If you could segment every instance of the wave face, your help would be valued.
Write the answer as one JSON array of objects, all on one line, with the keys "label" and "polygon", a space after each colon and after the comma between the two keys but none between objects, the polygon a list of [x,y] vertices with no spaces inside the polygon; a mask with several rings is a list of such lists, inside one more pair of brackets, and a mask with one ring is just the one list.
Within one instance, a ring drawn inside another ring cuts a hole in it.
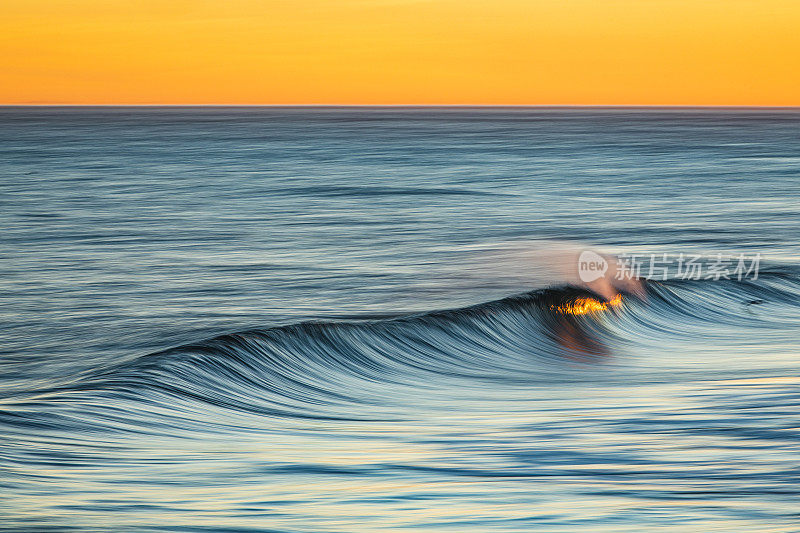
[{"label": "wave face", "polygon": [[[600,109],[0,108],[0,532],[174,532],[575,531],[797,531],[800,451],[800,179],[798,110]],[[544,267],[564,257],[551,248],[528,249],[529,241],[591,242],[605,253],[763,254],[759,279],[649,282],[644,295],[606,305],[562,275],[550,280]]]}]

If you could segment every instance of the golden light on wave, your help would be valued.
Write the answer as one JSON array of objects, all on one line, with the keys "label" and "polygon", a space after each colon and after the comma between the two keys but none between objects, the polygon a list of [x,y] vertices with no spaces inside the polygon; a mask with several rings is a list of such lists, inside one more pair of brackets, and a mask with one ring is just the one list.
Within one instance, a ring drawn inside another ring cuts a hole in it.
[{"label": "golden light on wave", "polygon": [[552,309],[566,314],[581,315],[596,312],[606,311],[610,307],[622,305],[622,295],[619,294],[607,302],[603,302],[594,298],[579,298],[563,306],[552,306]]}]

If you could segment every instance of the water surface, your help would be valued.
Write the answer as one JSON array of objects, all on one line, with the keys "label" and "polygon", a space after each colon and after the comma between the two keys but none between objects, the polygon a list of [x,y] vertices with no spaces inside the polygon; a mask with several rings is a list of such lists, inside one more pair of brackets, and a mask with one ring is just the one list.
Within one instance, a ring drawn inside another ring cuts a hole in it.
[{"label": "water surface", "polygon": [[[0,113],[0,369],[0,514],[4,530],[33,531],[488,531],[797,531],[800,470],[800,112],[788,109],[148,108],[1,108]],[[759,279],[648,282],[646,299],[625,298],[621,306],[577,316],[558,310],[589,294],[563,285],[549,289],[545,274],[512,259],[533,240],[586,241],[607,252],[763,254]]]}]

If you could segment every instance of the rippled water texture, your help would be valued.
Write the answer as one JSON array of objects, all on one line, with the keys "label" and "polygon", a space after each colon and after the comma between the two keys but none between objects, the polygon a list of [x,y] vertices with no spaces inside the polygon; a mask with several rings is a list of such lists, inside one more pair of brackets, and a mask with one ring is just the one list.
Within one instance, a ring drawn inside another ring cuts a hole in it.
[{"label": "rippled water texture", "polygon": [[[798,531],[800,516],[800,111],[790,110],[271,108],[0,108],[0,370],[0,531],[319,532],[391,531]],[[618,305],[601,305],[584,289],[560,283],[536,261],[554,241],[588,242],[607,253],[761,253],[759,279],[651,281],[643,297],[626,296]]]}]

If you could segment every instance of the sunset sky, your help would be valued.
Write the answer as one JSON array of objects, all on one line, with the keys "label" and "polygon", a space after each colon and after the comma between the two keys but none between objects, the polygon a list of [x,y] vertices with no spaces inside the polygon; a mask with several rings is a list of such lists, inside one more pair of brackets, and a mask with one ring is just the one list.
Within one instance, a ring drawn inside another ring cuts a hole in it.
[{"label": "sunset sky", "polygon": [[0,0],[0,104],[411,104],[618,105],[800,105],[800,0]]}]

